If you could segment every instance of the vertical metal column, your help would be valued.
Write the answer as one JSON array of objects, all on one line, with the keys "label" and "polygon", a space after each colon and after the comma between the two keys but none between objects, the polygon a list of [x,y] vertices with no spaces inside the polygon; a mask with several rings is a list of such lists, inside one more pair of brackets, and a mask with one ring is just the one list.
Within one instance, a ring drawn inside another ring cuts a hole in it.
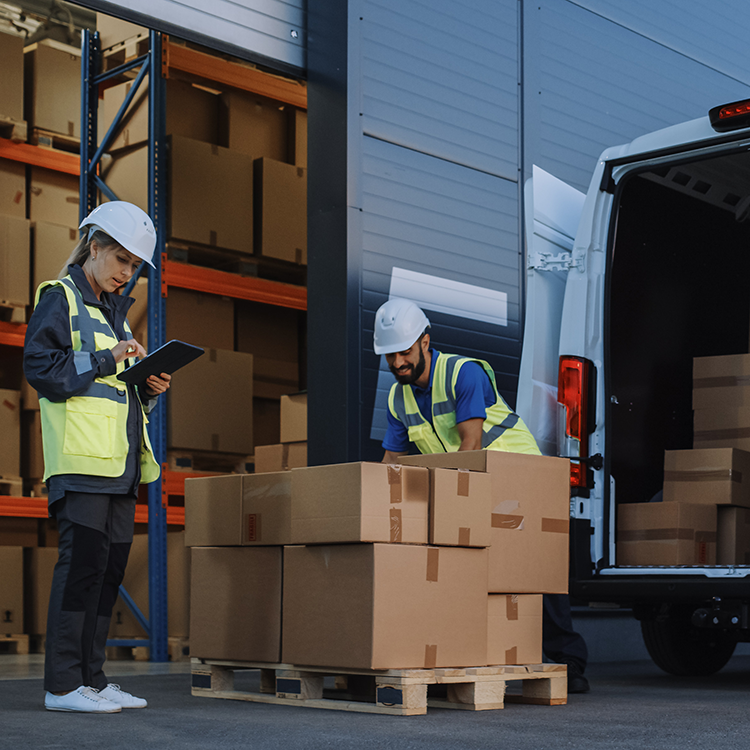
[{"label": "vertical metal column", "polygon": [[[161,34],[152,30],[150,36],[149,81],[149,212],[156,228],[157,244],[154,255],[154,268],[150,268],[148,296],[148,341],[151,352],[165,343],[166,287],[163,292],[163,260],[165,253],[165,237],[167,229],[166,201],[166,183],[165,84],[162,75],[162,43]],[[163,662],[168,660],[166,517],[166,497],[162,492],[163,479],[148,485],[149,525],[148,524],[150,657],[152,661]],[[166,397],[161,396],[155,409],[149,416],[149,432],[156,459],[164,471],[166,463],[167,428]]]},{"label": "vertical metal column", "polygon": [[92,34],[88,29],[83,29],[82,34],[81,80],[81,134],[80,157],[79,198],[79,224],[96,205],[96,188],[89,171],[90,158],[95,154],[97,146],[97,111],[98,95],[97,86],[94,80],[99,70],[100,60],[100,44],[98,31]]}]

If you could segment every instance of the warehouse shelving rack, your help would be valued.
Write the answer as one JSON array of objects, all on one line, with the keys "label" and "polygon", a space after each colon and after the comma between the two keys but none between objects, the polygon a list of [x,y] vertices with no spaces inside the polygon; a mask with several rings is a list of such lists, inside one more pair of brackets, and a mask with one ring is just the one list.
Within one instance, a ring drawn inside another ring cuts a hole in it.
[{"label": "warehouse shelving rack", "polygon": [[[156,269],[150,269],[148,306],[149,338],[152,348],[165,342],[166,299],[170,286],[305,311],[307,307],[306,287],[253,277],[244,277],[213,269],[193,267],[169,260],[165,251],[166,224],[165,105],[166,97],[164,79],[171,74],[200,83],[224,85],[258,94],[303,109],[307,106],[306,88],[303,84],[265,72],[244,64],[216,57],[170,41],[166,34],[150,31],[148,52],[113,69],[102,73],[102,53],[97,32],[84,31],[82,53],[82,135],[80,156],[47,148],[0,139],[0,157],[73,175],[80,175],[81,217],[95,206],[98,190],[112,198],[116,197],[98,176],[97,164],[117,126],[113,126],[97,145],[97,108],[100,88],[115,83],[122,74],[139,69],[136,79],[144,80],[145,72],[149,72],[149,209],[157,229]],[[162,465],[162,480],[148,485],[148,506],[137,505],[135,521],[149,524],[149,623],[123,589],[121,594],[149,635],[150,655],[153,661],[167,661],[167,600],[166,535],[167,525],[184,525],[184,508],[167,505],[169,496],[184,495],[184,480],[192,474],[169,471],[166,464],[166,405],[161,398],[156,414],[150,415],[149,431],[157,459]],[[23,517],[42,519],[48,517],[46,498],[0,496],[0,516]],[[0,346],[23,347],[26,325],[0,322]],[[108,641],[109,645],[143,645],[143,641],[119,641]],[[133,85],[128,102],[124,104],[115,121],[123,114],[138,87]]]}]

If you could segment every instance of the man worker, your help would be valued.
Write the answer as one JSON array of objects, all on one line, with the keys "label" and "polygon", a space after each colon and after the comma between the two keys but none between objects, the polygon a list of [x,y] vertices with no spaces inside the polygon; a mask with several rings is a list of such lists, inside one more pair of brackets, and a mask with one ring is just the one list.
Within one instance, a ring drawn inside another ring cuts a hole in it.
[{"label": "man worker", "polygon": [[[408,452],[411,442],[422,454],[485,449],[541,455],[535,440],[522,420],[510,408],[498,393],[493,369],[486,361],[440,352],[430,347],[429,320],[417,305],[406,299],[392,298],[377,310],[374,331],[374,352],[384,356],[396,380],[391,389],[388,402],[388,428],[382,444],[385,451],[383,462],[394,463]],[[548,659],[568,665],[568,692],[581,693],[590,690],[584,674],[588,656],[585,641],[573,628],[568,595],[543,595],[543,650]]]}]

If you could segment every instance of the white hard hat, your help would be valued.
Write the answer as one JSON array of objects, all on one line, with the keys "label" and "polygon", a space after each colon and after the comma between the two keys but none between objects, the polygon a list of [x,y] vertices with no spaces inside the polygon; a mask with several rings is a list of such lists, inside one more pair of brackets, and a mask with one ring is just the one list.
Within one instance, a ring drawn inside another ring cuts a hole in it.
[{"label": "white hard hat", "polygon": [[408,350],[431,324],[424,313],[414,302],[401,298],[392,298],[380,307],[376,313],[374,332],[374,350],[377,355],[400,352]]},{"label": "white hard hat", "polygon": [[156,232],[151,218],[140,208],[130,203],[121,201],[110,201],[95,208],[79,225],[79,229],[90,227],[89,236],[97,229],[102,231],[111,237],[125,249],[154,267],[152,259],[156,243]]}]

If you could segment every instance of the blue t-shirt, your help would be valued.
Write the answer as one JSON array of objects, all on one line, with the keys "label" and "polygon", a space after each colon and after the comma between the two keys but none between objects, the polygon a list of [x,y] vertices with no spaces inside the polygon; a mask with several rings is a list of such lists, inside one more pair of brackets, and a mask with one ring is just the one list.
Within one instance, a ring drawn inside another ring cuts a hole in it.
[{"label": "blue t-shirt", "polygon": [[[456,384],[456,419],[458,423],[474,418],[486,419],[486,409],[496,403],[496,396],[490,379],[482,366],[476,362],[468,362],[460,368]],[[408,431],[405,425],[387,410],[388,426],[385,438],[382,443],[383,449],[394,452],[403,452],[409,449]],[[429,384],[425,389],[410,385],[420,412],[428,421],[432,422],[432,386],[435,366],[439,352],[431,348],[432,357]]]}]

